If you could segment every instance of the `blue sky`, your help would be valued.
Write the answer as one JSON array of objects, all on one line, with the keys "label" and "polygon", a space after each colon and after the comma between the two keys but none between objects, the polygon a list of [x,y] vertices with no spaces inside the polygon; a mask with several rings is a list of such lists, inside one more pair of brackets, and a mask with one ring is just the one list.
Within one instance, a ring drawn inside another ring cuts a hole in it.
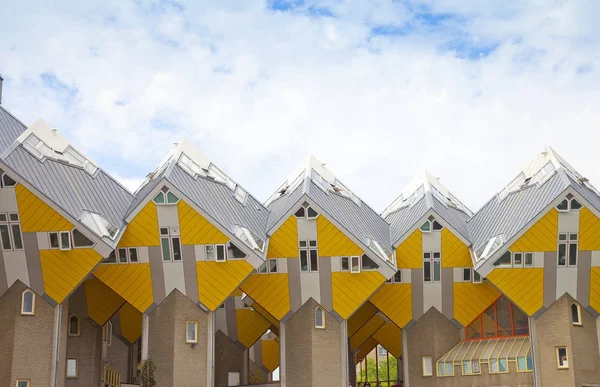
[{"label": "blue sky", "polygon": [[521,1],[517,2],[437,0],[355,0],[179,1],[110,1],[100,2],[10,2],[1,7],[7,16],[0,25],[0,73],[5,78],[4,106],[28,124],[41,117],[67,135],[73,143],[133,190],[179,139],[186,136],[226,172],[262,200],[311,152],[372,207],[381,211],[417,175],[427,168],[472,209],[478,208],[517,174],[524,163],[549,144],[600,187],[600,162],[596,154],[600,136],[600,66],[600,26],[594,16],[600,14],[599,1]]}]

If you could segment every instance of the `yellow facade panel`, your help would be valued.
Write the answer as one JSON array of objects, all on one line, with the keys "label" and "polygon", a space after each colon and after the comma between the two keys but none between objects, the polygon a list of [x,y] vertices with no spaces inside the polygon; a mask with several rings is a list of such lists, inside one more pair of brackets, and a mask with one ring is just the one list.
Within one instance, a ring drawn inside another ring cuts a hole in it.
[{"label": "yellow facade panel", "polygon": [[458,282],[454,284],[454,317],[461,325],[466,326],[487,309],[496,300],[502,295],[491,283],[472,283],[468,282],[462,283]]},{"label": "yellow facade panel", "polygon": [[279,328],[279,321],[274,317],[265,309],[257,302],[252,303],[252,308],[256,311],[264,318],[270,322],[272,331],[274,329],[278,330]]},{"label": "yellow facade panel", "polygon": [[393,323],[385,323],[372,337],[392,355],[396,358],[402,357],[402,332],[400,328]]},{"label": "yellow facade panel", "polygon": [[412,289],[411,284],[394,284],[386,283],[369,299],[376,307],[399,327],[404,328],[412,319]]},{"label": "yellow facade panel", "polygon": [[87,311],[88,317],[102,327],[125,303],[125,300],[101,281],[93,278],[85,281],[83,284],[86,297]]},{"label": "yellow facade panel", "polygon": [[119,247],[157,246],[159,245],[159,235],[158,218],[156,205],[153,201],[149,201],[144,207],[131,221],[127,226],[119,242]]},{"label": "yellow facade panel", "polygon": [[230,239],[210,222],[201,215],[193,208],[181,199],[178,204],[178,213],[182,244],[186,245],[207,244],[226,244]]},{"label": "yellow facade panel", "polygon": [[249,309],[236,309],[236,323],[237,327],[238,341],[243,344],[246,348],[250,348],[270,327],[271,323],[264,318],[256,311],[248,308]]},{"label": "yellow facade panel", "polygon": [[400,244],[396,250],[396,260],[398,269],[421,268],[423,264],[422,249],[422,233],[420,229],[417,229],[405,240]]},{"label": "yellow facade panel", "polygon": [[136,264],[103,264],[96,268],[94,275],[122,297],[139,311],[143,313],[150,307],[153,301],[152,279],[150,268],[150,264],[144,263]]},{"label": "yellow facade panel", "polygon": [[376,314],[353,335],[350,339],[350,349],[354,351],[355,350],[359,349],[360,346],[372,336],[385,324],[385,320],[378,314]]},{"label": "yellow facade panel", "polygon": [[354,335],[357,331],[379,311],[370,301],[366,301],[348,320],[348,336],[350,337]]},{"label": "yellow facade panel", "polygon": [[377,341],[373,338],[371,337],[364,343],[360,347],[359,351],[357,352],[355,360],[357,364],[369,354],[377,345]]},{"label": "yellow facade panel", "polygon": [[278,274],[252,274],[240,287],[250,298],[259,304],[279,322],[290,310],[289,283],[287,274],[280,273]]},{"label": "yellow facade panel", "polygon": [[45,292],[51,298],[58,303],[62,303],[67,296],[87,277],[95,266],[100,262],[102,258],[94,249],[85,249],[63,250],[40,250],[40,260]]},{"label": "yellow facade panel", "polygon": [[261,340],[262,352],[263,365],[271,372],[275,371],[279,366],[279,342],[275,340]]},{"label": "yellow facade panel", "polygon": [[505,269],[496,268],[486,277],[502,292],[514,303],[521,309],[530,316],[537,312],[543,305],[544,275],[544,268],[529,268],[517,269],[503,268]]},{"label": "yellow facade panel", "polygon": [[600,250],[600,218],[596,217],[597,216],[585,207],[580,210],[579,239],[579,250]]},{"label": "yellow facade panel", "polygon": [[141,336],[142,332],[142,313],[138,310],[128,303],[125,303],[119,311],[120,322],[121,328],[121,335],[127,340],[131,343],[133,343],[138,340]]},{"label": "yellow facade panel", "polygon": [[595,309],[598,312],[600,312],[600,267],[592,267],[590,275],[590,298],[589,302],[591,307]]},{"label": "yellow facade panel", "polygon": [[243,282],[253,269],[251,265],[244,260],[229,260],[225,262],[210,262],[208,261],[196,262],[196,267],[198,286],[198,294],[200,302],[213,311],[217,309],[238,287]]},{"label": "yellow facade panel", "polygon": [[355,256],[363,254],[363,250],[357,245],[347,236],[321,214],[317,219],[318,252],[319,256],[323,256],[327,257],[334,256]]},{"label": "yellow facade panel", "polygon": [[267,258],[293,258],[298,257],[298,239],[297,220],[295,216],[290,216],[273,234],[269,240],[269,245],[267,253]]},{"label": "yellow facade panel", "polygon": [[508,250],[519,252],[536,252],[557,251],[558,234],[558,211],[554,207],[519,238]]},{"label": "yellow facade panel", "polygon": [[442,262],[442,267],[472,267],[472,262],[470,252],[468,247],[464,242],[454,235],[451,231],[444,227],[441,232],[442,234],[441,246]]},{"label": "yellow facade panel", "polygon": [[38,232],[61,231],[68,231],[73,230],[74,226],[46,203],[40,199],[21,184],[18,184],[15,189],[21,224],[22,232]]},{"label": "yellow facade panel", "polygon": [[367,272],[356,273],[342,272],[336,272],[332,273],[332,289],[333,309],[344,319],[348,319],[377,289],[385,280],[384,276],[380,273],[376,271],[371,271]]}]

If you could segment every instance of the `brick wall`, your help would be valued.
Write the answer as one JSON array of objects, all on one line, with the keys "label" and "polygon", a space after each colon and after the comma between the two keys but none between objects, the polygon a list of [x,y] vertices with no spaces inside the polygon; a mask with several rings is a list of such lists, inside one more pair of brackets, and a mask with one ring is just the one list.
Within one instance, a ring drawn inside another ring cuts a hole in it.
[{"label": "brick wall", "polygon": [[67,339],[67,357],[74,357],[78,358],[79,376],[75,379],[65,379],[65,387],[95,387],[99,385],[99,381],[94,380],[97,373],[97,368],[101,367],[99,359],[97,340],[101,340],[101,328],[86,319],[80,319],[80,336],[69,336]]},{"label": "brick wall", "polygon": [[[129,351],[130,345],[125,342],[113,334],[110,346],[107,346],[106,351],[106,359],[109,363],[108,367],[120,374],[122,383],[128,381],[129,377],[129,357],[130,353]],[[118,323],[118,321],[113,322],[113,328],[115,323]]]},{"label": "brick wall", "polygon": [[173,386],[173,361],[174,357],[173,348],[173,336],[174,322],[173,315],[175,308],[175,302],[173,293],[163,301],[154,311],[149,317],[148,346],[148,350],[149,356],[153,361],[156,366],[155,376],[157,386],[166,387]]},{"label": "brick wall", "polygon": [[2,332],[0,336],[0,386],[9,386],[13,384],[12,375],[12,354],[13,354],[15,318],[20,311],[21,295],[20,286],[12,286],[0,299],[0,325]]},{"label": "brick wall", "polygon": [[238,372],[240,375],[240,381],[242,381],[244,372],[244,362],[245,350],[239,345],[235,343],[222,332],[218,331],[215,336],[215,387],[228,386],[228,372]]},{"label": "brick wall", "polygon": [[[582,322],[583,326],[576,326],[570,323],[571,331],[572,352],[571,356],[575,372],[575,386],[581,386],[587,384],[600,383],[600,355],[598,343],[596,320],[589,312],[582,307],[581,310]],[[572,302],[571,299],[568,306],[569,309]]]}]

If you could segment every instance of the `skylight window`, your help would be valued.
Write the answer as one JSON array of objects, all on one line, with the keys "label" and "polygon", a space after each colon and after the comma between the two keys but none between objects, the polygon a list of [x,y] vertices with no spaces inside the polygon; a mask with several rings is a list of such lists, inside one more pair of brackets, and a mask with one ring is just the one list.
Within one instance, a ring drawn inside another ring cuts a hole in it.
[{"label": "skylight window", "polygon": [[236,226],[235,235],[246,244],[246,245],[255,250],[262,252],[264,248],[264,241],[259,238],[247,228],[242,226]]},{"label": "skylight window", "polygon": [[[541,168],[534,173],[530,175],[526,175],[525,172],[522,172],[501,191],[498,196],[501,200],[507,197],[511,193],[518,191],[537,184],[541,185],[552,176],[556,169],[552,162],[549,161]],[[529,169],[527,173],[531,173]]]},{"label": "skylight window", "polygon": [[98,168],[89,160],[69,145],[62,151],[51,148],[42,141],[35,135],[31,133],[23,143],[24,147],[37,158],[41,159],[46,157],[62,161],[75,166],[81,167],[89,173],[94,174]]},{"label": "skylight window", "polygon": [[382,217],[386,217],[390,214],[405,207],[409,207],[417,203],[419,199],[423,196],[425,191],[422,184],[416,191],[409,196],[405,198],[404,195],[401,195],[392,202],[392,204],[386,208],[382,214]]},{"label": "skylight window", "polygon": [[244,204],[246,200],[247,196],[247,192],[238,185],[235,188],[234,192],[234,196],[240,203]]},{"label": "skylight window", "polygon": [[377,241],[372,239],[368,239],[368,245],[371,250],[381,258],[386,261],[391,262],[391,254],[381,247],[381,245]]},{"label": "skylight window", "polygon": [[96,234],[101,237],[106,237],[112,240],[114,240],[120,230],[101,216],[99,214],[87,211],[84,212],[80,220],[84,224],[91,230]]},{"label": "skylight window", "polygon": [[486,259],[495,253],[503,243],[503,235],[499,235],[489,239],[487,243],[484,244],[477,249],[475,253],[477,262],[483,259]]}]

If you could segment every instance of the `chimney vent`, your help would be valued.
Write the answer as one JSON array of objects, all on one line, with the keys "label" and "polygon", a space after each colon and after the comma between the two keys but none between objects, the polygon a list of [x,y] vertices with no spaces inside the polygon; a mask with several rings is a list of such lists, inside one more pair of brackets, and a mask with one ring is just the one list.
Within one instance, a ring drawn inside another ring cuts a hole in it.
[{"label": "chimney vent", "polygon": [[2,93],[3,79],[1,75],[0,76],[0,106],[2,103]]}]

